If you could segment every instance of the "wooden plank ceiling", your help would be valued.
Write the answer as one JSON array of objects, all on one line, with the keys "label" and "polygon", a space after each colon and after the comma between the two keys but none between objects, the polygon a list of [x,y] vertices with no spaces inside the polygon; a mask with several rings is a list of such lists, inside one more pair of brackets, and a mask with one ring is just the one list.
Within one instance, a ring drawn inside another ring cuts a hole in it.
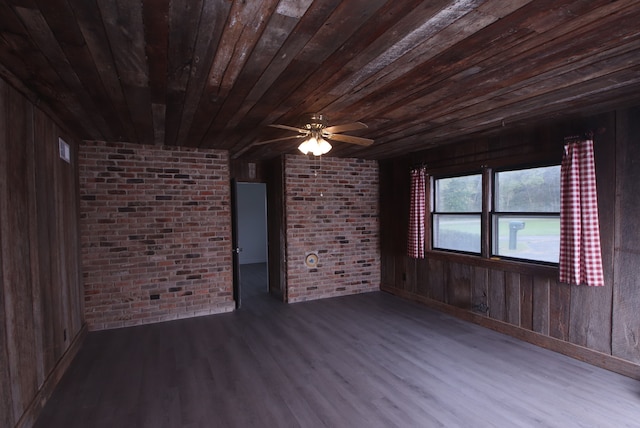
[{"label": "wooden plank ceiling", "polygon": [[4,0],[0,1],[0,75],[52,111],[83,139],[226,149],[233,155],[257,160],[296,150],[297,140],[252,146],[257,141],[291,135],[290,131],[266,127],[274,123],[298,125],[304,112],[322,112],[333,125],[356,121],[364,122],[370,127],[350,134],[375,139],[373,146],[365,147],[336,142],[330,155],[382,159],[457,140],[463,136],[491,134],[508,127],[640,101],[640,1],[625,0],[240,0]]}]

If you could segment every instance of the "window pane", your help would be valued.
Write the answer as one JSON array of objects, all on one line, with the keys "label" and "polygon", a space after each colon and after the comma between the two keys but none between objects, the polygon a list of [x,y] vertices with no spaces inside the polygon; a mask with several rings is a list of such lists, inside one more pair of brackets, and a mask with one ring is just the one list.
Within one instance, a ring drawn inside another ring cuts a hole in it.
[{"label": "window pane", "polygon": [[482,176],[479,174],[466,176],[437,179],[435,181],[435,185],[436,203],[435,208],[436,212],[481,212],[482,208]]},{"label": "window pane", "polygon": [[559,216],[548,217],[525,216],[507,216],[495,215],[493,222],[494,227],[492,248],[494,255],[518,258],[537,261],[559,263],[559,245],[560,223]]},{"label": "window pane", "polygon": [[433,218],[434,226],[434,248],[480,253],[481,233],[481,226],[480,215],[448,215],[434,214]]},{"label": "window pane", "polygon": [[503,212],[560,212],[560,166],[550,166],[511,171],[497,172],[495,176],[495,210]]}]

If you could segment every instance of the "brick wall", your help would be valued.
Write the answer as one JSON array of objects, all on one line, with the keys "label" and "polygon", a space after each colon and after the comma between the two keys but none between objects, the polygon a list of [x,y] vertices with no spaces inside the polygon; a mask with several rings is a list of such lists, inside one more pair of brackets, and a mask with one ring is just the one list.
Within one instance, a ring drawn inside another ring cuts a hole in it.
[{"label": "brick wall", "polygon": [[[378,162],[352,159],[326,158],[319,160],[302,156],[288,155],[285,159],[285,171],[287,238],[287,268],[288,302],[295,302],[378,290],[380,285],[379,210],[378,195]],[[315,268],[309,268],[305,263],[305,256],[311,252],[316,252],[320,260]]]},{"label": "brick wall", "polygon": [[82,261],[84,280],[86,320],[90,329],[105,329],[229,311],[234,309],[232,293],[231,227],[228,158],[225,151],[209,151],[124,144],[82,143],[79,152],[79,171],[81,202]]}]

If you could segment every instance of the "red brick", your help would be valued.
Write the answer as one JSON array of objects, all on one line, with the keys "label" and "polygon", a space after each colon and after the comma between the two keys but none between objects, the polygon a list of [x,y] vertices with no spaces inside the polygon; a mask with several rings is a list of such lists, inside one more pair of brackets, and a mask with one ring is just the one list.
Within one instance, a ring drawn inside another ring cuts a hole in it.
[{"label": "red brick", "polygon": [[[85,281],[85,310],[89,328],[94,330],[127,326],[195,316],[191,298],[199,295],[199,315],[233,310],[232,292],[229,181],[227,152],[92,142],[82,144],[79,153],[81,194],[92,196],[81,200],[82,259]],[[182,293],[166,293],[170,287],[182,287]],[[203,273],[213,271],[213,265],[216,273],[203,282]],[[179,271],[199,272],[190,277],[179,275]],[[150,300],[150,294],[160,294],[160,300]],[[96,180],[96,177],[110,177],[108,182]],[[200,195],[217,195],[206,199]],[[194,206],[184,205],[196,201]],[[132,241],[131,236],[141,237]],[[215,292],[210,290],[215,283]]]},{"label": "red brick", "polygon": [[[288,190],[286,198],[287,244],[287,278],[289,303],[378,290],[380,285],[380,261],[379,244],[378,167],[376,161],[356,161],[352,159],[324,158],[319,162],[303,156],[288,155],[285,159],[285,185]],[[304,258],[310,252],[317,252],[319,261],[318,266],[312,269],[305,265]]]}]

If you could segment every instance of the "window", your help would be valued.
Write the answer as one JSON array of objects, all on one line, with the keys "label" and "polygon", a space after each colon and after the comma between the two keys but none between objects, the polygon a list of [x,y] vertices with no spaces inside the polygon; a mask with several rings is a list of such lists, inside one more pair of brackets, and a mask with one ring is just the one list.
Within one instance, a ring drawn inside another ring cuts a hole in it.
[{"label": "window", "polygon": [[492,255],[497,256],[544,262],[558,263],[560,231],[560,165],[516,170],[494,172],[493,188],[492,237],[491,243]]},{"label": "window", "polygon": [[433,248],[459,251],[479,254],[481,250],[482,187],[482,174],[435,179],[434,188],[434,209],[432,218],[433,224]]},{"label": "window", "polygon": [[478,255],[545,263],[558,263],[560,234],[560,165],[492,171],[452,177],[437,177],[433,179],[432,220],[432,248]]}]

